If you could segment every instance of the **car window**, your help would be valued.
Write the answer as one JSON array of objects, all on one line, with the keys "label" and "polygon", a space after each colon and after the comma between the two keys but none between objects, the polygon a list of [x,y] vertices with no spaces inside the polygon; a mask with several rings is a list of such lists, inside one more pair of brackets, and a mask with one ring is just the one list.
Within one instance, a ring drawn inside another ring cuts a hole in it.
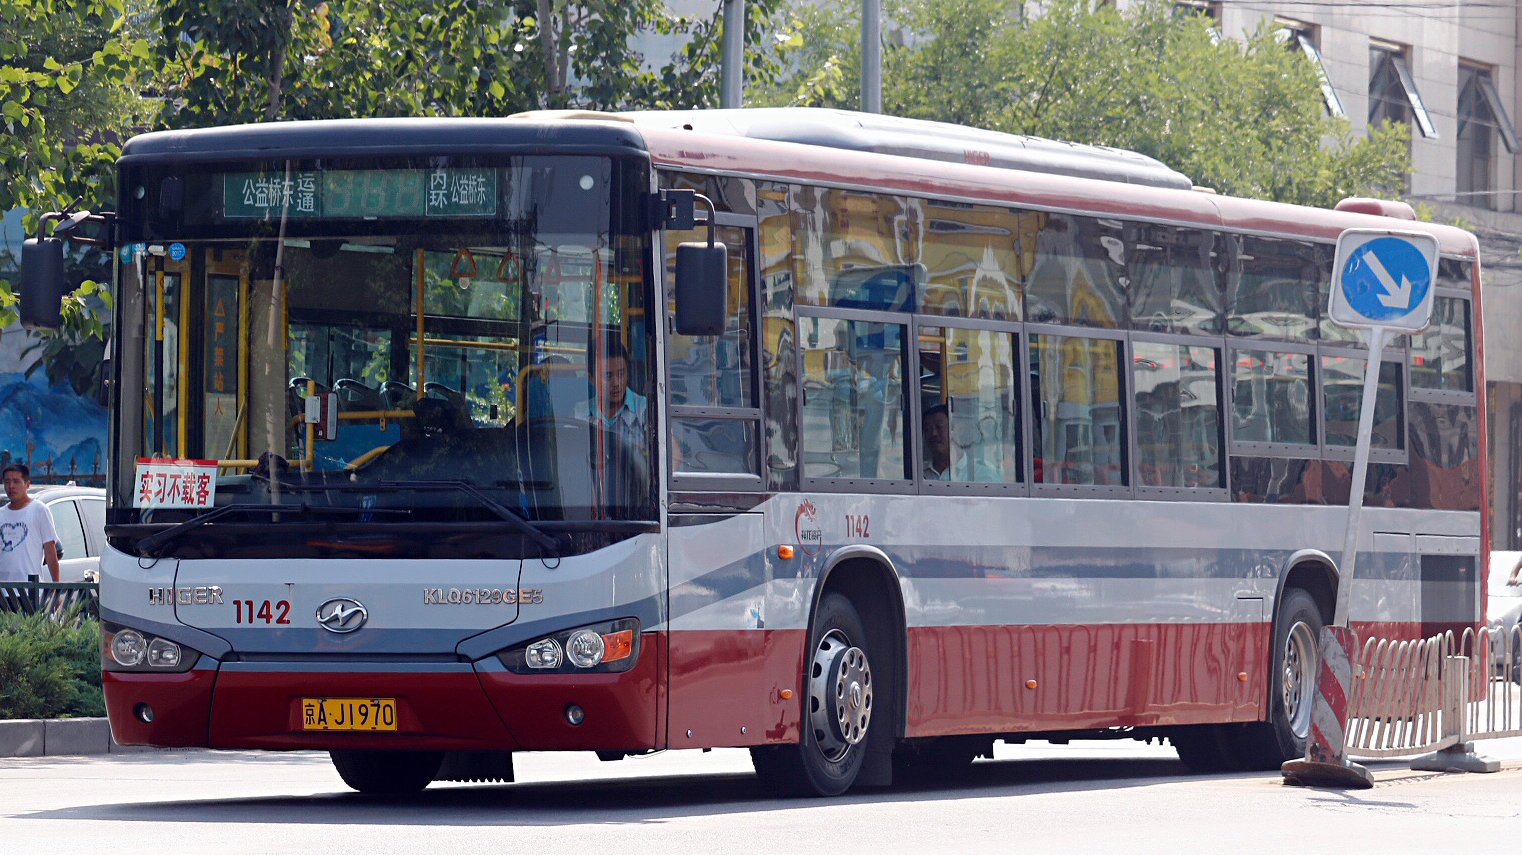
[{"label": "car window", "polygon": [[105,542],[104,528],[105,524],[105,509],[106,503],[103,498],[83,498],[78,500],[77,505],[87,533],[91,542],[89,553],[92,556],[98,555]]},{"label": "car window", "polygon": [[88,551],[83,527],[74,500],[60,500],[49,505],[58,538],[59,559],[74,559],[88,557]]}]

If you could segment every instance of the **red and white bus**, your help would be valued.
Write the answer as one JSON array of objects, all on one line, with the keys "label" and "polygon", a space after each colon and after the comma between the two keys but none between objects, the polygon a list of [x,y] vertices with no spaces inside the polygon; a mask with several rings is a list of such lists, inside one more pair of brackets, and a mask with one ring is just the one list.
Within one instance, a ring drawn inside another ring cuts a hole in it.
[{"label": "red and white bus", "polygon": [[[511,780],[513,751],[594,750],[607,759],[671,748],[751,747],[758,774],[784,792],[826,794],[971,762],[1000,739],[1165,737],[1194,768],[1271,768],[1303,752],[1318,631],[1347,583],[1355,629],[1405,638],[1478,623],[1486,534],[1477,241],[1463,230],[1413,221],[1402,205],[1352,199],[1335,212],[1219,196],[1139,154],[820,109],[286,123],[148,134],[124,146],[113,248],[118,260],[108,553],[101,557],[104,687],[115,739],[133,745],[329,750],[342,777],[359,791],[411,791],[436,780]],[[1441,244],[1433,326],[1384,349],[1356,580],[1339,576],[1365,345],[1325,318],[1334,240],[1349,227],[1421,229]],[[678,245],[713,241],[726,251],[697,250],[680,266]]]}]

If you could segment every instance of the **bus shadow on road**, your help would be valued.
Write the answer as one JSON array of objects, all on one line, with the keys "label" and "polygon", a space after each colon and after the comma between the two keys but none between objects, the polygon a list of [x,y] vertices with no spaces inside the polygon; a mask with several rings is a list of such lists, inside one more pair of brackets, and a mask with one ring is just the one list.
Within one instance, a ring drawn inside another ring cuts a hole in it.
[{"label": "bus shadow on road", "polygon": [[860,789],[834,799],[792,799],[775,797],[750,773],[635,776],[487,785],[441,785],[407,796],[370,796],[346,791],[309,795],[138,802],[64,808],[30,814],[31,818],[153,822],[275,822],[299,824],[545,826],[585,824],[632,824],[683,817],[900,802],[904,803],[1031,794],[1113,790],[1195,778],[1175,759],[1076,758],[1070,759],[986,760],[940,776],[922,774],[889,787]]}]

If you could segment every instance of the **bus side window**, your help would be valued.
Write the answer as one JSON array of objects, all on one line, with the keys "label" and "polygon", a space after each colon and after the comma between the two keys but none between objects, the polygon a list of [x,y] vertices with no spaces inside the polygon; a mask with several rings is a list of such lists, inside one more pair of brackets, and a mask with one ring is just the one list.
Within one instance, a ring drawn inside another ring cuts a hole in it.
[{"label": "bus side window", "polygon": [[[1314,446],[1316,439],[1311,417],[1311,356],[1306,353],[1272,350],[1239,348],[1232,351],[1233,364],[1230,382],[1233,419],[1233,441]],[[1313,448],[1306,453],[1313,455]]]},{"label": "bus side window", "polygon": [[799,321],[803,366],[802,440],[805,478],[909,479],[905,447],[903,383],[904,376],[903,343],[908,333],[903,325],[822,317],[802,317]]},{"label": "bus side window", "polygon": [[1124,458],[1124,417],[1120,395],[1119,371],[1122,342],[1117,339],[1064,336],[1042,334],[1031,336],[1031,370],[1040,390],[1040,406],[1034,431],[1038,441],[1034,455],[1043,462],[1039,475],[1041,483],[1070,485],[1123,486],[1128,482]]},{"label": "bus side window", "polygon": [[1133,385],[1136,416],[1137,483],[1142,486],[1185,488],[1216,488],[1224,486],[1220,452],[1219,351],[1212,347],[1138,341],[1133,343]]},{"label": "bus side window", "polygon": [[[1321,304],[1326,303],[1321,292],[1330,270],[1323,248],[1307,242],[1245,236],[1226,238],[1229,258],[1227,280],[1229,314],[1227,321],[1229,332],[1236,336],[1313,343],[1317,334]],[[1356,334],[1329,323],[1320,329],[1320,339],[1353,339]]]},{"label": "bus side window", "polygon": [[1015,336],[1009,332],[948,327],[921,327],[919,331],[919,368],[921,380],[921,417],[919,429],[922,477],[927,481],[1010,483],[1020,481],[1019,400],[1014,371]]},{"label": "bus side window", "polygon": [[1458,392],[1473,392],[1473,382],[1468,355],[1470,350],[1470,304],[1468,300],[1451,297],[1439,296],[1434,299],[1431,324],[1427,330],[1413,337],[1411,368],[1411,381],[1413,388]]}]

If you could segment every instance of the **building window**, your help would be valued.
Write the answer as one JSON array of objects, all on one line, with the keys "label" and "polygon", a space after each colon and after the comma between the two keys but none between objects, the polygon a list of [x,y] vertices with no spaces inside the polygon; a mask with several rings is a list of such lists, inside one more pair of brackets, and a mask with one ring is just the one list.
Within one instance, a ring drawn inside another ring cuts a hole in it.
[{"label": "building window", "polygon": [[1457,129],[1456,196],[1461,204],[1492,209],[1496,207],[1495,193],[1496,141],[1497,135],[1509,152],[1516,153],[1518,145],[1514,130],[1496,91],[1489,69],[1461,63],[1459,67],[1459,96],[1457,112]]},{"label": "building window", "polygon": [[1174,0],[1173,6],[1175,13],[1181,16],[1192,15],[1201,15],[1210,19],[1215,26],[1219,27],[1221,16],[1221,4],[1216,0]]},{"label": "building window", "polygon": [[1437,135],[1430,116],[1423,105],[1410,70],[1405,48],[1383,43],[1372,43],[1370,48],[1369,125],[1375,125],[1387,121],[1416,125],[1422,136],[1429,139],[1436,139]]},{"label": "building window", "polygon": [[1329,114],[1336,117],[1345,117],[1346,113],[1338,96],[1329,79],[1317,45],[1317,34],[1315,26],[1281,19],[1275,23],[1280,27],[1281,37],[1285,42],[1289,49],[1303,53],[1312,64],[1316,72],[1326,109]]}]

